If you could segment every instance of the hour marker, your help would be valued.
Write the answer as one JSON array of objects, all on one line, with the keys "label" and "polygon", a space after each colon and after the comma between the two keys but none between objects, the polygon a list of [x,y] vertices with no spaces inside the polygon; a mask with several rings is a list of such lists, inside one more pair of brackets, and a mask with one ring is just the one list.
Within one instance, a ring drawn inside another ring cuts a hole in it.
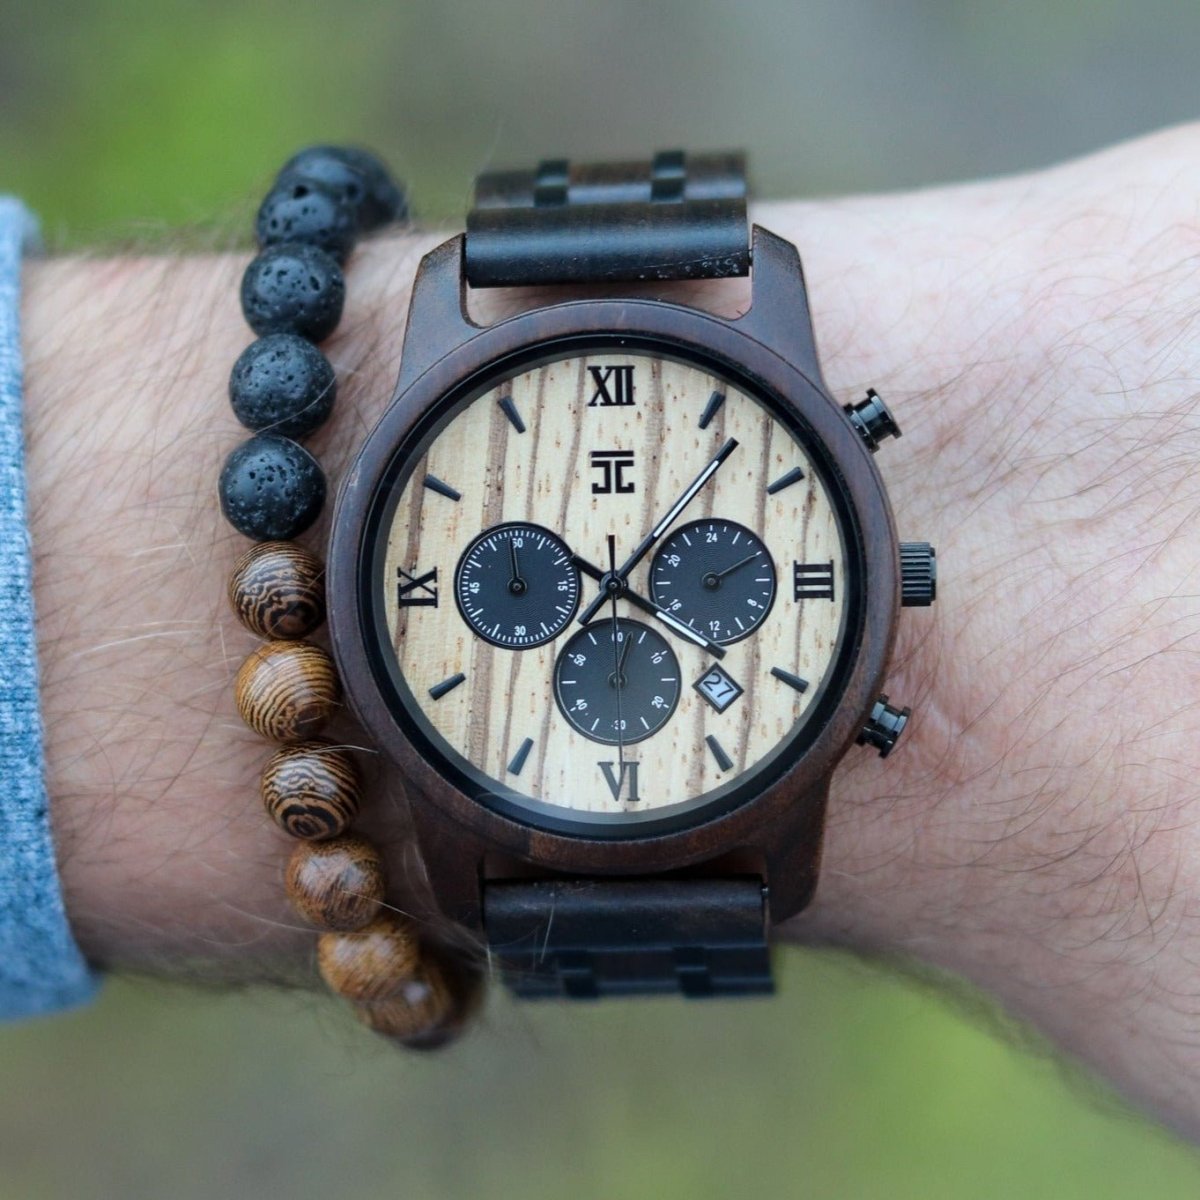
[{"label": "hour marker", "polygon": [[794,599],[797,601],[805,599],[823,599],[834,600],[834,570],[833,561],[823,563],[810,564],[794,563]]},{"label": "hour marker", "polygon": [[506,395],[498,400],[499,406],[518,433],[526,432],[526,426],[510,395]]},{"label": "hour marker", "polygon": [[805,692],[809,686],[808,681],[779,667],[773,667],[770,672],[772,676],[801,693]]},{"label": "hour marker", "polygon": [[702,430],[707,428],[726,399],[725,393],[718,391],[713,391],[699,420],[699,426]]},{"label": "hour marker", "polygon": [[460,501],[462,497],[460,492],[445,482],[431,474],[426,474],[424,481],[424,486],[433,491],[454,501]]},{"label": "hour marker", "polygon": [[402,607],[438,607],[438,569],[436,568],[418,575],[415,567],[411,573],[397,567],[397,606]]},{"label": "hour marker", "polygon": [[508,765],[508,772],[515,775],[520,774],[534,745],[533,739],[526,737]]},{"label": "hour marker", "polygon": [[734,766],[733,761],[726,752],[714,735],[709,734],[705,739],[719,767],[723,771],[728,771]]},{"label": "hour marker", "polygon": [[462,673],[458,673],[432,686],[428,689],[430,697],[435,700],[439,700],[448,693],[465,681],[466,676]]},{"label": "hour marker", "polygon": [[589,407],[600,406],[633,406],[635,402],[633,398],[634,388],[634,365],[620,365],[618,366],[589,366],[588,370],[591,375],[595,390],[589,403]]},{"label": "hour marker", "polygon": [[800,481],[804,478],[804,474],[800,467],[796,467],[786,473],[770,484],[767,488],[768,494],[773,495],[784,489],[794,483]]},{"label": "hour marker", "polygon": [[611,761],[602,761],[597,764],[600,769],[614,801],[620,802],[624,793],[624,798],[631,803],[641,800],[638,789],[638,762],[625,760],[618,764]]}]

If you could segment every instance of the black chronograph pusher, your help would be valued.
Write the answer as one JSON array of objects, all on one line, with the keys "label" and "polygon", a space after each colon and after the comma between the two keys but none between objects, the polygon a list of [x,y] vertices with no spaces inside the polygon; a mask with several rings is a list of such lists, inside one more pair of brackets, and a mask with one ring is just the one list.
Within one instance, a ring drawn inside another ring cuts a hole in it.
[{"label": "black chronograph pusher", "polygon": [[650,571],[650,598],[685,624],[720,645],[729,645],[752,634],[769,614],[775,597],[776,575],[772,557],[760,537],[739,523],[716,519],[703,519],[678,528],[659,548],[652,561]]},{"label": "black chronograph pusher", "polygon": [[461,615],[477,635],[495,646],[525,650],[553,640],[570,623],[580,600],[580,581],[569,550],[561,538],[545,528],[526,522],[500,524],[484,531],[466,547],[455,572],[455,597]]}]

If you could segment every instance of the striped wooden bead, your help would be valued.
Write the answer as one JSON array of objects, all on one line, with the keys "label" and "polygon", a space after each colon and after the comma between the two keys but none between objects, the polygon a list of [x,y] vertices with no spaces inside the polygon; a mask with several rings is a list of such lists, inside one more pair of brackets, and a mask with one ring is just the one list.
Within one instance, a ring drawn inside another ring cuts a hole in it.
[{"label": "striped wooden bead", "polygon": [[387,999],[354,1005],[354,1011],[359,1020],[377,1033],[400,1041],[413,1048],[430,1048],[448,1041],[461,1027],[459,1016],[461,1006],[444,969],[437,962],[423,961],[412,978],[404,983],[397,994]]},{"label": "striped wooden bead", "polygon": [[272,641],[260,646],[250,654],[239,669],[235,682],[235,696],[240,715],[247,725],[266,738],[283,743],[298,742],[315,734],[330,718],[341,702],[341,688],[332,659],[324,649],[307,642]]},{"label": "striped wooden bead", "polygon": [[376,1002],[396,998],[417,976],[422,963],[415,926],[409,919],[398,914],[385,911],[362,929],[351,932],[326,932],[318,937],[317,958],[319,971],[329,988],[348,999],[359,1002]]},{"label": "striped wooden bead", "polygon": [[269,760],[261,776],[260,793],[267,812],[284,831],[300,839],[318,841],[336,837],[346,831],[358,813],[362,794],[361,777],[351,751],[324,741],[309,741],[280,748]]},{"label": "striped wooden bead", "polygon": [[294,909],[307,921],[326,930],[349,931],[361,929],[378,915],[384,898],[386,885],[382,857],[373,843],[361,836],[347,835],[320,842],[302,842],[296,846],[287,866],[285,877],[287,893]]},{"label": "striped wooden bead", "polygon": [[254,545],[240,557],[230,579],[228,593],[232,607],[241,621],[251,632],[268,639],[294,639],[304,637],[319,627],[325,618],[324,565],[318,557],[295,542],[270,541]]}]

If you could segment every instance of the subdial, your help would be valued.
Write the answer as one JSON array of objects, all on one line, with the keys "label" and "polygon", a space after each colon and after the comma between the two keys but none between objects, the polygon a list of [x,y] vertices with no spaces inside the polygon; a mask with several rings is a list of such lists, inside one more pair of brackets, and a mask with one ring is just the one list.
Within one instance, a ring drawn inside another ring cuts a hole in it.
[{"label": "subdial", "polygon": [[531,648],[553,640],[571,621],[580,598],[580,579],[566,544],[551,531],[527,522],[501,524],[484,531],[468,545],[459,562],[455,573],[455,598],[462,617],[478,636],[493,645],[515,649]]},{"label": "subdial", "polygon": [[680,695],[680,671],[677,659],[665,639],[651,627],[629,618],[618,618],[615,629],[612,621],[604,618],[582,628],[565,644],[553,669],[555,697],[565,719],[584,736],[596,742],[627,745],[644,740],[662,728],[673,713]]},{"label": "subdial", "polygon": [[772,557],[760,538],[744,526],[731,521],[703,519],[681,527],[663,542],[652,560],[650,571],[650,598],[682,622],[720,645],[728,645],[752,634],[765,619],[772,608],[776,587],[776,573]]}]

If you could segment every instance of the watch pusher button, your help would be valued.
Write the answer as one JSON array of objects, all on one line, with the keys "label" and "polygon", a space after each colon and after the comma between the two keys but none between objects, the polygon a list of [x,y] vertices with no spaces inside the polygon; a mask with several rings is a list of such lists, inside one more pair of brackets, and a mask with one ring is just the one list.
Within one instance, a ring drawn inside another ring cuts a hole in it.
[{"label": "watch pusher button", "polygon": [[903,607],[928,607],[935,601],[937,592],[937,569],[936,550],[929,542],[900,542],[900,555],[902,586],[901,602]]},{"label": "watch pusher button", "polygon": [[855,404],[846,404],[844,408],[852,424],[860,434],[869,450],[873,453],[877,450],[880,442],[889,437],[899,438],[902,434],[900,429],[887,405],[873,388],[868,388],[865,399]]},{"label": "watch pusher button", "polygon": [[881,695],[874,704],[870,715],[857,739],[858,745],[871,745],[878,750],[881,758],[886,758],[894,748],[905,728],[911,714],[911,709],[907,707],[898,709],[889,704],[887,695]]}]

